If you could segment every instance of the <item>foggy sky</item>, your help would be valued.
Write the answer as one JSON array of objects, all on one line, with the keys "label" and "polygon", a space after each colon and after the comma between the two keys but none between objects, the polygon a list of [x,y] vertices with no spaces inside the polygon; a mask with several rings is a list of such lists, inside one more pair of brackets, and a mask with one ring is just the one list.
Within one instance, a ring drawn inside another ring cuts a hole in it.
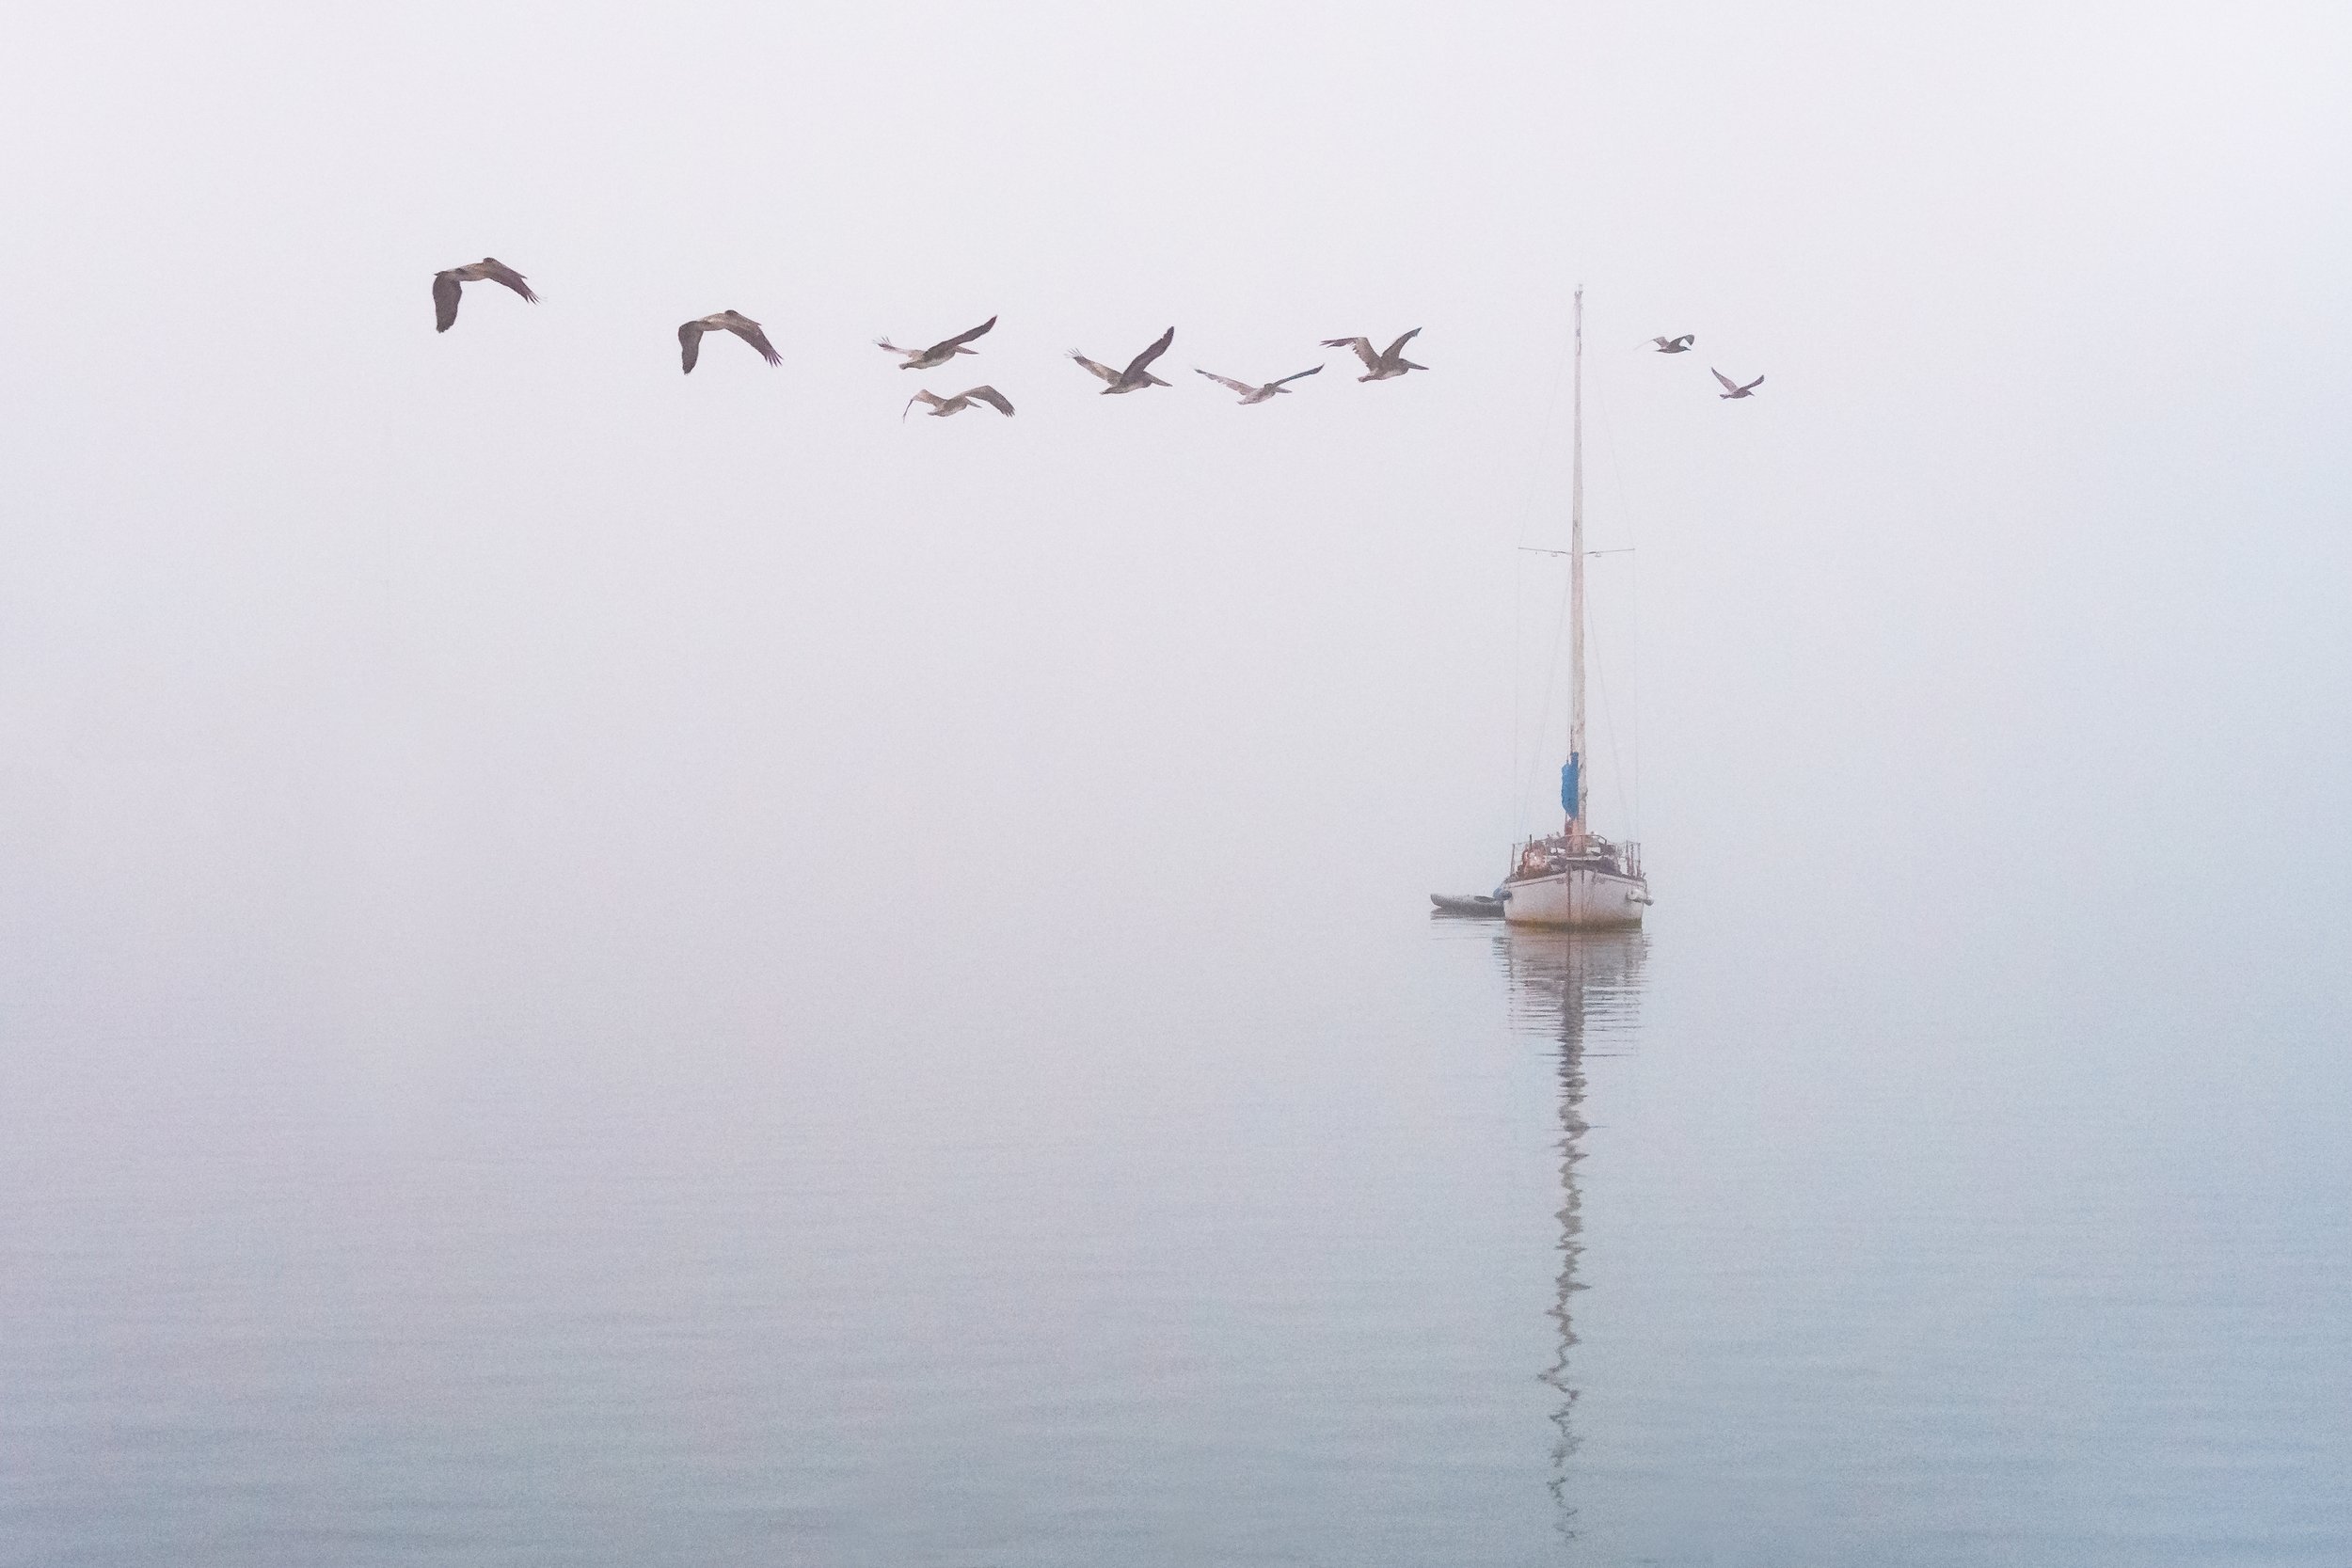
[{"label": "foggy sky", "polygon": [[[794,936],[820,915],[993,925],[1207,919],[1218,901],[1313,885],[1361,901],[1489,884],[1516,833],[1543,825],[1561,725],[1543,706],[1559,572],[1517,547],[1565,543],[1567,302],[1587,288],[1590,544],[1640,552],[1597,562],[1598,826],[1645,840],[1665,920],[1753,917],[1793,890],[1902,906],[2003,868],[2045,910],[2098,903],[2126,945],[2188,834],[2232,863],[2201,907],[2321,954],[2342,938],[2352,680],[2344,365],[2352,362],[2346,22],[2339,7],[56,7],[17,21],[0,68],[0,382],[8,568],[0,574],[0,954],[14,1031],[272,1018],[350,1022],[624,970],[689,991],[788,982]],[[489,253],[527,273],[545,303],[469,288],[455,331],[431,331],[430,275]],[[1121,362],[1172,322],[1171,390],[1106,400],[1062,351]],[[1428,374],[1367,387],[1321,338],[1413,328]],[[681,378],[675,324],[729,307],[765,322],[784,368],[721,340]],[[995,313],[1002,325],[959,370],[902,373],[868,340],[928,342]],[[1021,412],[899,422],[906,395],[986,380]],[[1263,380],[1327,362],[1294,396],[1245,410],[1190,368]],[[1719,402],[1707,366],[1769,380],[1750,402]],[[1688,330],[1698,351],[1661,359],[1642,341]]]}]

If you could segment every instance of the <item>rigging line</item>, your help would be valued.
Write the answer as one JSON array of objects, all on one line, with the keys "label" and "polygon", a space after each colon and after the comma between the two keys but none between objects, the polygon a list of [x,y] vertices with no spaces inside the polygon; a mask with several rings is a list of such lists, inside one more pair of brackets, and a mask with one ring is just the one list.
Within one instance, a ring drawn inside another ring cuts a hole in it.
[{"label": "rigging line", "polygon": [[[1538,710],[1538,726],[1549,727],[1551,717],[1550,702],[1557,683],[1561,646],[1565,640],[1568,617],[1567,601],[1573,587],[1571,583],[1563,586],[1560,609],[1554,625],[1554,637],[1549,656],[1546,662],[1546,677],[1543,699]],[[1540,749],[1529,760],[1527,770],[1519,785],[1520,810],[1525,813],[1542,754]]]},{"label": "rigging line", "polygon": [[[1619,799],[1619,810],[1629,816],[1624,770],[1614,723],[1614,708],[1610,700],[1606,677],[1606,666],[1599,650],[1603,641],[1597,634],[1599,627],[1594,626],[1596,634],[1593,641],[1592,666],[1600,693],[1604,732],[1612,756],[1611,772],[1613,786]],[[1588,603],[1588,617],[1592,611]]]},{"label": "rigging line", "polygon": [[1514,839],[1520,837],[1525,818],[1524,793],[1518,786],[1522,767],[1521,755],[1523,714],[1524,661],[1522,655],[1525,591],[1521,573],[1515,568],[1512,584],[1514,613],[1509,657],[1513,677],[1512,693],[1510,765],[1505,784]]},{"label": "rigging line", "polygon": [[[1641,787],[1640,703],[1641,635],[1638,555],[1634,561],[1630,586],[1632,616],[1629,700],[1633,758],[1629,837],[1639,842]],[[1630,505],[1622,466],[1614,443],[1614,425],[1605,403],[1597,408],[1602,439],[1620,513],[1629,531],[1635,531],[1635,509]]]},{"label": "rigging line", "polygon": [[[1510,654],[1513,674],[1512,748],[1509,780],[1515,837],[1525,838],[1528,822],[1528,802],[1534,760],[1523,754],[1525,724],[1524,689],[1525,583],[1522,575],[1514,571],[1514,621]],[[1545,452],[1557,417],[1562,361],[1556,356],[1550,358],[1550,372],[1526,465],[1527,481],[1518,509],[1518,539],[1523,544],[1532,523]],[[1537,716],[1539,729],[1548,718],[1551,674],[1548,672],[1544,711]],[[1553,663],[1557,657],[1556,638]]]},{"label": "rigging line", "polygon": [[1641,628],[1638,553],[1631,564],[1631,689],[1629,698],[1633,760],[1632,772],[1632,807],[1630,815],[1630,836],[1636,843],[1640,842],[1641,800],[1641,759],[1640,724]]}]

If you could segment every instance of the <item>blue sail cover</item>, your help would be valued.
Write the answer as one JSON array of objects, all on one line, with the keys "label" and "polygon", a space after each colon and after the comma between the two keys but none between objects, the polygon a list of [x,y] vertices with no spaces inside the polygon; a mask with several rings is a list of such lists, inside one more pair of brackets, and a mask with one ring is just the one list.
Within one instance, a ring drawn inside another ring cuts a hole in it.
[{"label": "blue sail cover", "polygon": [[1573,753],[1561,770],[1561,799],[1563,809],[1570,818],[1580,816],[1580,758]]}]

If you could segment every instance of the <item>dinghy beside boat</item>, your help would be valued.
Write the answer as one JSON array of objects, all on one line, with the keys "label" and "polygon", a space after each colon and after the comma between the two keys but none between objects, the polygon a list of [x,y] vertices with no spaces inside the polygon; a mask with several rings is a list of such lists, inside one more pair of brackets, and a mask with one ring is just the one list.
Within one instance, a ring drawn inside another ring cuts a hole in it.
[{"label": "dinghy beside boat", "polygon": [[1433,895],[1431,900],[1437,913],[1460,918],[1502,919],[1504,912],[1503,899],[1498,895]]}]

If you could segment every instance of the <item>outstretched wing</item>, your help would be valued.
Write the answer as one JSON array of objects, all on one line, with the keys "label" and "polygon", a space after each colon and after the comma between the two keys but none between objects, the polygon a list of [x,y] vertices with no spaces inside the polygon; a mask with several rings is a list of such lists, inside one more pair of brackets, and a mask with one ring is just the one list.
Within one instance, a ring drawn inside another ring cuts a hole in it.
[{"label": "outstretched wing", "polygon": [[1744,391],[1750,390],[1762,384],[1765,378],[1762,374],[1740,389]]},{"label": "outstretched wing", "polygon": [[1718,370],[1710,366],[1710,372],[1724,388],[1728,391],[1736,391],[1740,390],[1738,384],[1731,379],[1725,376]]},{"label": "outstretched wing", "polygon": [[683,373],[691,373],[698,359],[699,344],[706,328],[703,321],[695,320],[680,325],[678,334],[682,354]]},{"label": "outstretched wing", "polygon": [[902,412],[902,422],[914,404],[919,402],[928,404],[936,408],[944,405],[945,401],[926,389],[917,391],[909,401]]},{"label": "outstretched wing", "polygon": [[1172,342],[1175,328],[1171,325],[1164,334],[1131,361],[1120,379],[1129,380],[1138,378],[1154,360],[1167,351]]},{"label": "outstretched wing", "polygon": [[874,340],[875,345],[886,351],[902,356],[908,356],[915,352],[901,348],[889,341],[886,337]]},{"label": "outstretched wing", "polygon": [[1368,340],[1362,337],[1321,341],[1323,345],[1354,350],[1368,371],[1376,371],[1379,367],[1379,356],[1373,348]]},{"label": "outstretched wing", "polygon": [[782,357],[771,346],[758,323],[747,319],[729,324],[728,329],[755,347],[771,367],[780,365]]},{"label": "outstretched wing", "polygon": [[436,275],[433,280],[432,291],[437,321],[437,331],[445,332],[453,326],[457,316],[463,284],[452,272],[444,271]]},{"label": "outstretched wing", "polygon": [[1395,361],[1405,344],[1420,334],[1422,328],[1417,327],[1404,334],[1391,344],[1380,356],[1383,361]]},{"label": "outstretched wing", "polygon": [[1692,346],[1694,340],[1694,334],[1685,334],[1673,339],[1671,346],[1677,350],[1686,350]]},{"label": "outstretched wing", "polygon": [[1200,373],[1237,393],[1248,395],[1259,389],[1254,386],[1196,367],[1196,373]]},{"label": "outstretched wing", "polygon": [[1318,373],[1324,367],[1320,365],[1280,379],[1267,385],[1279,386]]},{"label": "outstretched wing", "polygon": [[996,317],[992,316],[989,320],[977,326],[933,345],[927,353],[937,354],[944,350],[950,350],[972,341],[991,331],[996,323]]},{"label": "outstretched wing", "polygon": [[960,398],[973,400],[986,404],[995,408],[1003,415],[1009,417],[1014,414],[1014,408],[1008,399],[992,386],[983,385],[970,388],[959,394]]},{"label": "outstretched wing", "polygon": [[1092,360],[1078,351],[1068,351],[1069,357],[1107,384],[1115,385],[1120,380],[1119,373],[1108,367]]},{"label": "outstretched wing", "polygon": [[537,303],[538,297],[529,287],[523,276],[493,258],[485,258],[481,265],[486,278],[499,283],[516,292],[527,302]]}]

